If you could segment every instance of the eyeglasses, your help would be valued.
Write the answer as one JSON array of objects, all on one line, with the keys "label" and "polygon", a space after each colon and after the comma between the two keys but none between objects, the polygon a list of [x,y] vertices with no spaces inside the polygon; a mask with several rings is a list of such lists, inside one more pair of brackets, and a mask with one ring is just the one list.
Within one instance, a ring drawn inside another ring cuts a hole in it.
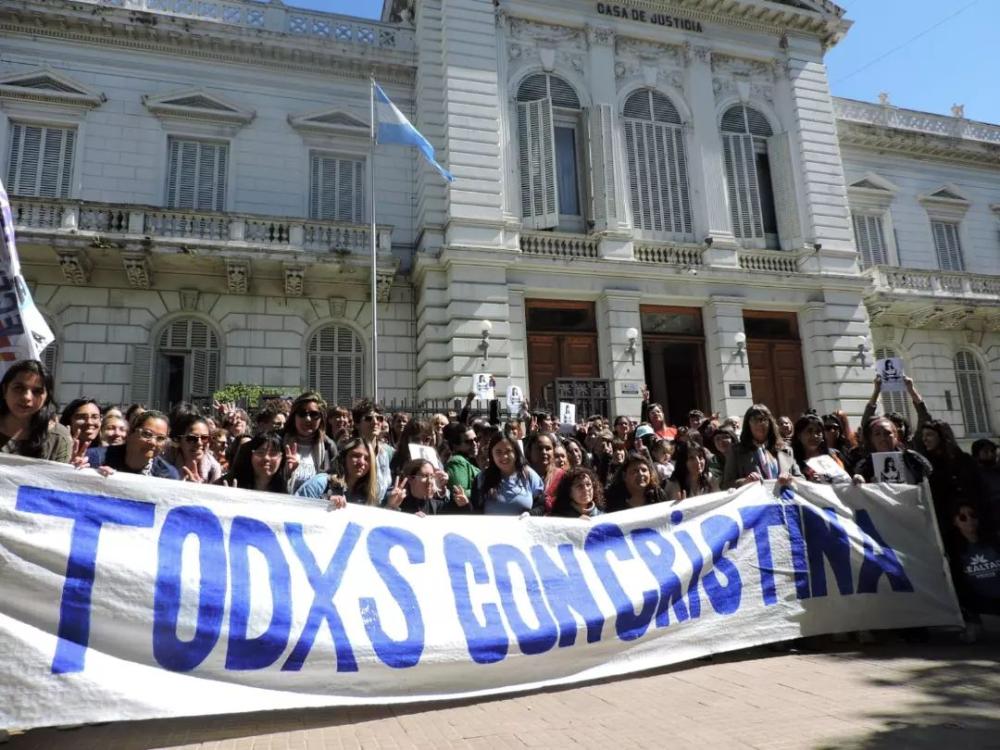
[{"label": "eyeglasses", "polygon": [[187,434],[183,436],[183,440],[189,444],[193,445],[200,443],[205,444],[209,443],[211,439],[210,436],[205,435]]},{"label": "eyeglasses", "polygon": [[268,446],[264,448],[259,448],[253,451],[252,455],[257,458],[276,457],[280,456],[281,452],[276,448]]},{"label": "eyeglasses", "polygon": [[299,413],[296,415],[303,419],[312,420],[319,420],[322,416],[322,412],[318,411],[304,411]]},{"label": "eyeglasses", "polygon": [[411,479],[427,482],[431,481],[435,478],[433,474],[414,474],[416,475],[411,475]]},{"label": "eyeglasses", "polygon": [[141,439],[154,442],[158,445],[161,445],[169,439],[167,435],[159,435],[146,428],[139,428],[137,432]]}]

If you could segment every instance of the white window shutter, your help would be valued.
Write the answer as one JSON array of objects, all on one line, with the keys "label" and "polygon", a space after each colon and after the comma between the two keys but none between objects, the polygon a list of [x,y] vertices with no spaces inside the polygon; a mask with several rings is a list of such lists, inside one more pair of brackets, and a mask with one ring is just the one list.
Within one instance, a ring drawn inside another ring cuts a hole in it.
[{"label": "white window shutter", "polygon": [[964,351],[959,351],[955,359],[955,371],[967,437],[986,435],[990,433],[990,425],[988,405],[979,364],[971,353]]},{"label": "white window shutter", "polygon": [[731,218],[734,235],[742,239],[764,239],[762,216],[760,203],[753,137],[748,134],[723,134],[724,158]]},{"label": "white window shutter", "polygon": [[8,162],[7,187],[11,193],[28,196],[69,198],[72,186],[72,173],[76,131],[71,128],[60,128],[12,123]]},{"label": "white window shutter", "polygon": [[932,226],[936,253],[940,269],[947,271],[964,271],[964,264],[959,237],[958,224],[952,222],[932,221]]},{"label": "white window shutter", "polygon": [[350,406],[363,394],[363,352],[361,342],[353,330],[345,326],[329,325],[316,332],[310,339],[307,356],[307,375],[309,387],[317,391],[331,404]]},{"label": "white window shutter", "polygon": [[208,352],[204,349],[193,349],[191,352],[191,372],[190,370],[191,395],[192,399],[205,398],[208,394]]},{"label": "white window shutter", "polygon": [[886,265],[888,261],[888,256],[884,233],[883,220],[881,216],[866,214],[854,214],[853,223],[856,242],[864,267],[870,267],[874,265]]},{"label": "white window shutter", "polygon": [[228,146],[224,144],[170,138],[168,145],[167,206],[177,208],[212,211],[221,211],[225,209],[225,187],[227,170]]},{"label": "white window shutter", "polygon": [[310,217],[314,219],[360,223],[364,220],[365,201],[364,190],[364,161],[314,153],[311,160],[310,203]]},{"label": "white window shutter", "polygon": [[617,201],[618,197],[615,182],[615,165],[613,141],[613,113],[610,105],[601,104],[595,106],[586,113],[586,128],[589,156],[588,161],[591,179],[590,190],[592,205],[592,217],[597,231],[615,228],[619,221]]},{"label": "white window shutter", "polygon": [[774,196],[780,246],[782,250],[799,250],[804,246],[794,179],[794,173],[789,134],[784,131],[767,138],[767,150]]},{"label": "white window shutter", "polygon": [[132,345],[131,350],[131,391],[130,398],[133,403],[150,403],[150,392],[152,365],[152,347],[145,345]]},{"label": "white window shutter", "polygon": [[522,215],[524,228],[545,229],[557,227],[559,219],[559,208],[556,172],[554,128],[551,99],[545,98],[534,101],[518,103],[518,121]]}]

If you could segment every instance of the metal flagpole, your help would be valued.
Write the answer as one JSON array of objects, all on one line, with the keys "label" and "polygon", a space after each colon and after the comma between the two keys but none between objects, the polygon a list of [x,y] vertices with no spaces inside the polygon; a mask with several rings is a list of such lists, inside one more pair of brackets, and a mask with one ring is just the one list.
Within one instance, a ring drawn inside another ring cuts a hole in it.
[{"label": "metal flagpole", "polygon": [[370,291],[371,311],[371,378],[372,392],[371,397],[374,401],[378,402],[378,344],[377,321],[377,240],[375,206],[375,145],[376,141],[375,104],[375,79],[373,74],[370,78],[370,142],[369,177],[370,215],[371,219],[370,230],[371,258],[371,287]]}]

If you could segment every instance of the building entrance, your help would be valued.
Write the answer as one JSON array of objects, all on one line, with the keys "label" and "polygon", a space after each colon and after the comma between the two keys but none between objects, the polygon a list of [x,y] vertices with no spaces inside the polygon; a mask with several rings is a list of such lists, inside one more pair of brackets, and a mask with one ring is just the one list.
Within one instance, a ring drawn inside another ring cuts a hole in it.
[{"label": "building entrance", "polygon": [[530,401],[537,405],[544,404],[544,387],[557,378],[599,378],[596,324],[593,303],[585,302],[534,300],[526,300],[526,324],[528,347],[528,373]]},{"label": "building entrance", "polygon": [[794,313],[781,313],[757,311],[744,311],[744,325],[747,338],[747,350],[752,392],[754,402],[766,404],[776,417],[782,415],[789,416],[794,422],[808,407],[808,403],[796,317]]}]

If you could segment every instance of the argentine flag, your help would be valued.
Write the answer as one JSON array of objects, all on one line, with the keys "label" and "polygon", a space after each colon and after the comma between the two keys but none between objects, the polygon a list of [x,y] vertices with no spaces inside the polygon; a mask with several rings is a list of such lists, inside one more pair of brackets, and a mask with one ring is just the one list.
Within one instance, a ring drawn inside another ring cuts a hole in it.
[{"label": "argentine flag", "polygon": [[398,144],[415,147],[420,150],[426,159],[444,178],[450,182],[454,180],[453,175],[441,166],[435,159],[434,148],[421,133],[417,130],[391,101],[378,84],[373,82],[376,116],[378,124],[376,142],[380,144]]}]

